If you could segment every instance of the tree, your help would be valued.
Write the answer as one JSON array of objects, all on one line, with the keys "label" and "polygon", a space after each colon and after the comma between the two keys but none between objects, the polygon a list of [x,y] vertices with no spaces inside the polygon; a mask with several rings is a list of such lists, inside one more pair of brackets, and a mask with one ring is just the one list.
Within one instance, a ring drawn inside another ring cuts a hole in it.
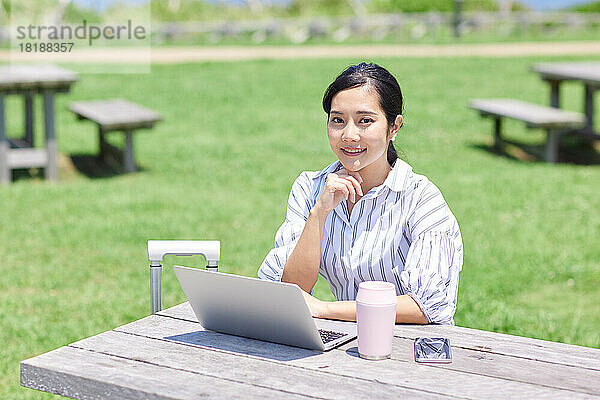
[{"label": "tree", "polygon": [[571,8],[571,10],[579,12],[585,12],[600,13],[600,1],[595,1],[575,6]]}]

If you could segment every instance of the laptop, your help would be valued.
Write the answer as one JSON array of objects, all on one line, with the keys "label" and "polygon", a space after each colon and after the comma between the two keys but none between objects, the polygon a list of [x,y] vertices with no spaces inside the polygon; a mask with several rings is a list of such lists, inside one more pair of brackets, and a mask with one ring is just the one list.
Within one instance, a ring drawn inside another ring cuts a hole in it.
[{"label": "laptop", "polygon": [[204,328],[219,332],[256,339],[315,350],[326,351],[354,339],[357,335],[356,323],[313,318],[303,296],[300,287],[295,284],[277,282],[174,265],[174,270],[183,290],[186,295],[199,322]]}]

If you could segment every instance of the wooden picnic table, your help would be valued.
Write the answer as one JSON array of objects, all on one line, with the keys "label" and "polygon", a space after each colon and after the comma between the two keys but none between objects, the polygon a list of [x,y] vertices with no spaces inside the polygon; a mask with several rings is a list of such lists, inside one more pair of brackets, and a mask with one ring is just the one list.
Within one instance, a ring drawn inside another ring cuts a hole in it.
[{"label": "wooden picnic table", "polygon": [[538,73],[543,80],[548,82],[551,88],[550,101],[550,105],[556,108],[560,108],[560,85],[566,81],[580,81],[584,86],[584,110],[586,118],[586,126],[576,132],[595,139],[600,139],[600,135],[594,130],[594,92],[600,88],[600,62],[559,62],[557,63],[540,63],[532,66],[532,70]]},{"label": "wooden picnic table", "polygon": [[[262,398],[268,399],[303,398],[331,399],[400,398],[422,399],[429,398],[494,399],[521,398],[590,399],[600,397],[600,349],[596,349],[454,326],[432,325],[395,325],[392,359],[380,361],[368,361],[358,357],[356,340],[338,348],[324,353],[203,330],[187,302],[156,314],[21,362],[21,382],[23,386],[79,399],[143,399]],[[450,339],[454,361],[449,364],[418,364],[414,361],[413,342],[416,337],[446,337]]]},{"label": "wooden picnic table", "polygon": [[[57,148],[54,121],[54,97],[56,93],[68,92],[72,84],[78,80],[77,74],[62,68],[52,65],[1,65],[0,70],[0,183],[10,183],[10,174],[12,169],[23,168],[43,167],[45,171],[45,177],[50,180],[58,180]],[[25,132],[22,139],[8,139],[6,132],[6,116],[4,102],[6,95],[15,95],[24,95]],[[45,140],[43,148],[34,148],[34,106],[33,99],[36,94],[43,95],[44,125]]]}]

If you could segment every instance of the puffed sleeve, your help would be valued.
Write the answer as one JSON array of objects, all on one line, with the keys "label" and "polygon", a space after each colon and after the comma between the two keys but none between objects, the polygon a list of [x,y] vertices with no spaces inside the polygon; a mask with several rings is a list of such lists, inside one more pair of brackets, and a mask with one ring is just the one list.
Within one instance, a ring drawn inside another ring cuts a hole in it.
[{"label": "puffed sleeve", "polygon": [[266,256],[258,271],[258,277],[267,280],[281,281],[284,266],[296,245],[300,237],[311,210],[314,205],[314,201],[312,197],[313,180],[310,172],[303,172],[296,180],[292,186],[288,201],[285,220],[278,230],[275,236],[275,246]]},{"label": "puffed sleeve", "polygon": [[458,224],[439,191],[430,181],[427,187],[421,194],[414,211],[408,220],[410,235],[412,240],[403,270],[400,274],[400,282],[403,292],[411,296],[418,304],[430,323],[445,324],[454,324],[453,318],[456,308],[459,274],[462,268],[463,258],[462,240]]}]

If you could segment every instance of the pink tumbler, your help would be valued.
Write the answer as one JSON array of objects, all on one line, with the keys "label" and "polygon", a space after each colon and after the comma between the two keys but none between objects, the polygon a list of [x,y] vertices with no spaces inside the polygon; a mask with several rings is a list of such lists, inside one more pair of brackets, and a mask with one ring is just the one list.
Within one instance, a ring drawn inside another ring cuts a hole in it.
[{"label": "pink tumbler", "polygon": [[397,302],[395,288],[393,284],[387,282],[377,281],[368,281],[360,283],[356,301],[358,341],[358,351],[361,358],[372,360],[379,360],[389,358],[391,354]]}]

